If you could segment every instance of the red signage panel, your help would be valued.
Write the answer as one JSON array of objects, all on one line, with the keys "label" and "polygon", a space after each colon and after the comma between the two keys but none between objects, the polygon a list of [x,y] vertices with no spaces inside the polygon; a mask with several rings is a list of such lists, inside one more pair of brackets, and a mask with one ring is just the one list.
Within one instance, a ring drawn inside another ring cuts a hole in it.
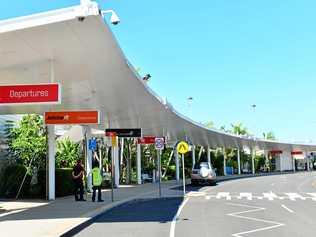
[{"label": "red signage panel", "polygon": [[154,136],[146,136],[138,139],[138,144],[145,144],[143,145],[147,144],[147,145],[151,144],[155,144],[155,141],[156,137]]},{"label": "red signage panel", "polygon": [[84,124],[82,125],[89,124],[99,124],[100,119],[99,112],[100,111],[62,111],[60,112],[45,112],[45,123],[48,124],[54,125],[61,124]]},{"label": "red signage panel", "polygon": [[0,104],[27,104],[31,103],[32,104],[41,103],[56,104],[61,102],[61,95],[60,91],[61,89],[59,83],[52,83],[48,84],[26,85],[0,85]]},{"label": "red signage panel", "polygon": [[271,150],[270,153],[272,155],[278,155],[283,153],[282,150]]},{"label": "red signage panel", "polygon": [[293,151],[292,150],[291,155],[303,155],[303,152],[301,151]]}]

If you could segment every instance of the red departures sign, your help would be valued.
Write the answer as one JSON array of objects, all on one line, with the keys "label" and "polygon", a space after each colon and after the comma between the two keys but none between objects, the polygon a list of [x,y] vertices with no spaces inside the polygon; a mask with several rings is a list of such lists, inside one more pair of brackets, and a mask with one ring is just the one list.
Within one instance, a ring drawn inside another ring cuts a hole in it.
[{"label": "red departures sign", "polygon": [[60,91],[61,89],[59,83],[53,83],[49,84],[25,85],[0,85],[0,105],[24,104],[35,104],[39,103],[50,104],[57,104],[61,102],[61,95]]}]

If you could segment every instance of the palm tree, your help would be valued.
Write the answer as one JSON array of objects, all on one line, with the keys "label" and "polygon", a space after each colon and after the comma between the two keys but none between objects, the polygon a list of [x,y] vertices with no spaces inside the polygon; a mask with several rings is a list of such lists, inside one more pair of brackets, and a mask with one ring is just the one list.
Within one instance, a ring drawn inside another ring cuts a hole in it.
[{"label": "palm tree", "polygon": [[232,130],[230,131],[234,134],[239,135],[249,135],[248,129],[244,126],[243,125],[241,122],[239,122],[235,124],[231,124]]},{"label": "palm tree", "polygon": [[273,132],[269,131],[271,132],[263,133],[263,138],[266,140],[276,140],[276,138]]},{"label": "palm tree", "polygon": [[215,126],[214,127],[214,122],[213,121],[209,121],[204,124],[206,126],[204,127],[210,128],[214,128]]}]

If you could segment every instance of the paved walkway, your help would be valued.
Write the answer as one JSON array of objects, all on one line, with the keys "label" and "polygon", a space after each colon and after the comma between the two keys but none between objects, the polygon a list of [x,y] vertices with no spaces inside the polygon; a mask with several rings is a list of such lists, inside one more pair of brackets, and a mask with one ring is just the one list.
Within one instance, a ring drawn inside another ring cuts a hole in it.
[{"label": "paved walkway", "polygon": [[[53,202],[38,201],[34,200],[29,201],[7,202],[0,202],[0,237],[17,237],[21,236],[26,237],[48,237],[59,236],[67,231],[112,207],[120,204],[124,202],[139,198],[151,198],[158,197],[158,185],[149,183],[149,184],[130,186],[123,186],[114,191],[115,202],[112,204],[111,197],[111,193],[109,190],[103,191],[103,195],[104,203],[92,203],[90,195],[87,202],[75,202],[73,197],[59,198]],[[168,182],[162,183],[162,194],[165,196],[181,196],[181,189],[173,188],[179,185],[176,181],[172,181]]]},{"label": "paved walkway", "polygon": [[[147,183],[142,185],[122,186],[118,189],[114,191],[115,202],[111,202],[111,190],[103,191],[103,195],[104,203],[92,203],[90,195],[87,202],[75,202],[73,197],[59,198],[53,202],[48,202],[36,200],[0,202],[0,236],[3,237],[58,237],[74,227],[83,223],[95,216],[117,205],[134,199],[145,198],[155,198],[159,196],[158,188],[158,184]],[[162,183],[162,197],[169,197],[182,196],[182,190],[181,186],[182,182],[170,181]],[[218,181],[224,181],[229,179],[233,179],[245,177],[253,177],[253,175],[246,175],[240,176],[236,175],[234,176],[218,177]]]}]

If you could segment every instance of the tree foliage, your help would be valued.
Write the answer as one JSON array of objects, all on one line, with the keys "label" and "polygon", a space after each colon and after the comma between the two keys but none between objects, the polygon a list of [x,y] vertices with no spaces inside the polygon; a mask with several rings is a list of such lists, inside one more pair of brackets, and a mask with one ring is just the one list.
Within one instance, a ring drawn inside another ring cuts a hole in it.
[{"label": "tree foliage", "polygon": [[276,138],[274,133],[270,131],[271,132],[263,133],[263,138],[266,140],[276,140]]},{"label": "tree foliage", "polygon": [[73,167],[78,159],[80,158],[80,145],[77,143],[72,142],[69,138],[67,138],[63,140],[57,142],[56,160],[56,164],[58,168],[66,168]]},{"label": "tree foliage", "polygon": [[42,117],[38,115],[31,114],[23,116],[21,120],[15,128],[12,124],[8,122],[7,131],[7,140],[9,148],[9,155],[19,163],[28,166],[33,158],[33,167],[45,167],[46,152],[47,148],[45,130]]}]

